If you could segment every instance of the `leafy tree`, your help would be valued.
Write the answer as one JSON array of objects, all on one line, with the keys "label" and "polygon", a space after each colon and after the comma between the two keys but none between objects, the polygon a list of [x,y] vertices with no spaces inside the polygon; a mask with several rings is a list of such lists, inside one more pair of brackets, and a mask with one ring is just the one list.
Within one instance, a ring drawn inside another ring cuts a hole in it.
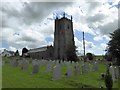
[{"label": "leafy tree", "polygon": [[105,59],[108,61],[112,61],[112,57],[111,53],[107,52],[105,55]]},{"label": "leafy tree", "polygon": [[87,53],[86,56],[86,58],[90,59],[88,60],[93,60],[94,55],[91,53]]},{"label": "leafy tree", "polygon": [[19,51],[17,50],[16,49],[15,56],[19,56]]},{"label": "leafy tree", "polygon": [[24,47],[22,50],[22,57],[24,54],[25,53],[29,52],[28,51],[28,49]]},{"label": "leafy tree", "polygon": [[120,65],[120,60],[119,62],[120,58],[120,28],[119,28],[112,33],[111,34],[110,39],[111,37],[111,39],[108,44],[108,48],[107,51],[111,56],[112,58],[116,58],[117,60],[117,64]]}]

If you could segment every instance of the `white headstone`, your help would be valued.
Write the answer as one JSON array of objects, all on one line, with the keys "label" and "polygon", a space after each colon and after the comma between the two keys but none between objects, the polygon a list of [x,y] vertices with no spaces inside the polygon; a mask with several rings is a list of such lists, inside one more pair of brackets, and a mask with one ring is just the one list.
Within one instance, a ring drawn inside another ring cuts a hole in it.
[{"label": "white headstone", "polygon": [[53,69],[53,80],[60,80],[61,78],[61,68],[59,63],[57,63],[57,64]]},{"label": "white headstone", "polygon": [[112,80],[115,81],[115,76],[114,67],[112,66],[111,65],[109,71],[112,76]]}]

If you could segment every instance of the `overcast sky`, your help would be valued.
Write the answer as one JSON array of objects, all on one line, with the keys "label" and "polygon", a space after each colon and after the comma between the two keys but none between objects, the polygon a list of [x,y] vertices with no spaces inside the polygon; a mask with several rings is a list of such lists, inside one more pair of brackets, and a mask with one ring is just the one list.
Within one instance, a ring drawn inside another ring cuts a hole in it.
[{"label": "overcast sky", "polygon": [[75,44],[78,48],[77,47],[79,54],[83,54],[82,38],[82,34],[83,30],[85,32],[86,52],[90,52],[94,54],[101,55],[105,53],[104,51],[110,38],[109,37],[109,33],[111,33],[118,28],[118,11],[119,7],[118,0],[101,0],[101,2],[98,1],[100,0],[92,0],[92,3],[88,0],[80,0],[73,2],[51,2],[53,1],[45,2],[31,2],[30,0],[26,0],[26,2],[22,2],[22,0],[14,0],[14,2],[4,2],[7,0],[3,0],[2,5],[0,5],[0,17],[1,15],[0,21],[2,21],[2,25],[0,27],[0,31],[2,32],[0,35],[0,49],[1,51],[5,48],[9,50],[16,51],[17,49],[21,53],[22,48],[25,47],[29,49],[34,48],[36,48],[48,45],[53,45],[54,35],[54,20],[56,17],[61,18],[64,12],[66,13],[66,17],[69,18],[71,14],[73,17],[73,22],[74,36]]}]

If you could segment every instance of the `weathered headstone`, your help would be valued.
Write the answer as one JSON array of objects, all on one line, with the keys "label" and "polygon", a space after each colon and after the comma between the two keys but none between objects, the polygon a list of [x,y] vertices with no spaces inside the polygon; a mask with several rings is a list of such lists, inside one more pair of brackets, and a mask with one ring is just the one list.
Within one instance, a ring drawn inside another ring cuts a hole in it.
[{"label": "weathered headstone", "polygon": [[69,65],[67,73],[67,77],[71,77],[73,75],[72,71],[72,67],[70,66]]},{"label": "weathered headstone", "polygon": [[71,63],[73,67],[75,64],[75,62],[73,61]]},{"label": "weathered headstone", "polygon": [[80,66],[81,65],[77,64],[75,66],[75,75],[79,75],[80,73]]},{"label": "weathered headstone", "polygon": [[32,73],[34,74],[39,72],[39,68],[38,61],[37,60],[33,60],[33,69]]},{"label": "weathered headstone", "polygon": [[29,66],[29,62],[27,60],[23,60],[22,63],[22,70],[27,71]]},{"label": "weathered headstone", "polygon": [[13,67],[17,67],[18,65],[18,61],[15,59],[11,61],[13,62],[11,63]]},{"label": "weathered headstone", "polygon": [[112,80],[115,81],[115,76],[114,67],[112,66],[110,66],[109,71],[112,76]]},{"label": "weathered headstone", "polygon": [[51,61],[49,61],[46,66],[47,70],[47,72],[51,72],[53,67],[53,62]]},{"label": "weathered headstone", "polygon": [[92,66],[90,62],[88,65],[88,71],[91,72],[92,70]]},{"label": "weathered headstone", "polygon": [[18,66],[22,66],[22,61],[24,60],[18,60]]},{"label": "weathered headstone", "polygon": [[86,70],[86,68],[85,64],[82,64],[82,74],[85,74]]},{"label": "weathered headstone", "polygon": [[53,69],[53,80],[60,80],[61,78],[61,68],[59,63],[57,63],[57,64]]},{"label": "weathered headstone", "polygon": [[119,71],[118,66],[115,66],[114,69],[115,74],[115,78],[118,79],[119,75]]},{"label": "weathered headstone", "polygon": [[98,62],[95,61],[94,66],[94,71],[97,71],[98,69]]}]

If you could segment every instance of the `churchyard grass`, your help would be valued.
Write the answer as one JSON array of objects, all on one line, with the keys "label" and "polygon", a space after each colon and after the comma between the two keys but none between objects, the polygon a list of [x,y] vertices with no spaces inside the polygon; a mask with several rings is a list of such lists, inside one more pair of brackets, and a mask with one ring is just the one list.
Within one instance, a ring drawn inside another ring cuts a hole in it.
[{"label": "churchyard grass", "polygon": [[2,67],[0,67],[0,90],[2,87]]},{"label": "churchyard grass", "polygon": [[[24,71],[18,66],[19,67],[15,67],[9,66],[11,65],[7,62],[9,62],[9,58],[4,58],[2,59],[6,61],[6,62],[2,69],[2,87],[5,88],[81,88],[83,85],[83,87],[94,88],[99,88],[101,86],[105,87],[104,81],[102,80],[101,79],[101,73],[105,73],[106,71],[105,66],[106,68],[105,64],[100,64],[100,67],[98,71],[94,72],[95,71],[89,72],[85,73],[87,74],[77,76],[73,75],[73,76],[69,78],[65,76],[65,74],[67,71],[67,66],[62,65],[62,79],[57,81],[53,81],[52,78],[52,74],[51,72],[49,73],[46,72],[46,68],[45,65],[41,67],[39,67],[39,73],[35,74],[32,74],[32,64],[30,63],[28,71]],[[118,82],[114,82],[113,87],[113,88],[117,88],[118,86]]]}]

